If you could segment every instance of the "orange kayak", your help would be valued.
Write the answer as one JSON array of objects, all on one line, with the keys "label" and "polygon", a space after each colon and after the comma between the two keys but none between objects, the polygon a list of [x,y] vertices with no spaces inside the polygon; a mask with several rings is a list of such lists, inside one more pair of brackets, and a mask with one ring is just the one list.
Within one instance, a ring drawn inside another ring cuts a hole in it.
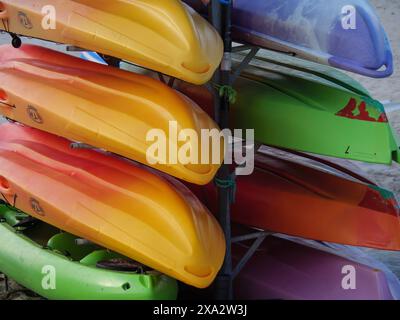
[{"label": "orange kayak", "polygon": [[126,256],[190,285],[202,288],[211,284],[222,264],[225,252],[224,235],[217,221],[193,194],[184,186],[171,178],[163,178],[140,166],[128,161],[92,150],[71,149],[69,140],[18,124],[5,124],[0,126],[0,191],[5,200],[11,205],[47,223]]},{"label": "orange kayak", "polygon": [[223,54],[223,43],[217,31],[203,18],[192,9],[178,0],[161,1],[157,0],[136,0],[132,1],[120,0],[74,0],[70,1],[60,0],[3,0],[0,4],[0,29],[14,34],[68,44],[132,62],[150,69],[196,84],[206,83],[211,77],[219,65]]},{"label": "orange kayak", "polygon": [[[400,230],[399,207],[392,193],[376,186],[366,184],[344,173],[335,172],[334,168],[324,170],[269,155],[256,154],[256,169],[252,176],[238,176],[236,199],[232,209],[232,220],[238,223],[271,231],[316,240],[359,246],[390,250],[400,250]],[[217,194],[215,185],[211,184],[205,187],[192,186],[191,188],[213,213],[217,211]]]},{"label": "orange kayak", "polygon": [[[221,143],[221,158],[212,160],[212,154],[204,162],[202,155],[202,144],[187,137],[183,141],[178,140],[178,134],[186,130],[194,132],[201,138],[201,129],[219,130],[215,122],[191,100],[182,94],[155,79],[87,61],[45,48],[25,44],[19,50],[7,45],[0,47],[0,111],[6,117],[22,123],[72,140],[81,142],[116,153],[145,164],[184,180],[198,184],[206,184],[212,180],[220,166],[223,156],[223,143]],[[159,149],[158,153],[150,151],[157,141],[148,137],[153,129],[160,129],[171,148]],[[198,157],[187,164],[180,161],[174,161],[174,157],[183,148],[189,148]],[[175,137],[170,129],[172,124],[177,133]]]}]

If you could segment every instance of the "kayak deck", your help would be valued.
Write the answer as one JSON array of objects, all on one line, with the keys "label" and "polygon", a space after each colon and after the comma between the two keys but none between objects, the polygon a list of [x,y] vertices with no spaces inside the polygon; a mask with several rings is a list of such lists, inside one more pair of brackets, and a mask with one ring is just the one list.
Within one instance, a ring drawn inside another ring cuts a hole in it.
[{"label": "kayak deck", "polygon": [[224,235],[217,221],[191,192],[180,183],[169,177],[164,178],[141,166],[111,155],[92,150],[72,149],[68,140],[31,128],[16,124],[2,124],[0,128],[0,190],[10,204],[34,217],[61,229],[110,249],[179,280],[197,287],[205,287],[211,284],[223,262],[225,251]]},{"label": "kayak deck", "polygon": [[[16,50],[10,46],[0,46],[0,85],[1,89],[0,102],[0,112],[6,117],[38,129],[109,151],[145,164],[184,180],[199,184],[206,184],[212,180],[223,160],[222,143],[220,157],[217,164],[210,154],[207,162],[203,160],[202,144],[187,138],[178,141],[178,135],[184,130],[190,130],[201,137],[201,130],[206,129],[219,131],[217,124],[192,101],[160,81],[141,75],[101,65],[48,49],[31,45],[25,45]],[[173,160],[183,148],[191,148],[190,163],[184,164]],[[168,142],[169,148],[165,150],[158,146],[161,140],[161,133]],[[177,150],[175,154],[168,149]],[[174,139],[174,129],[177,133]]]}]

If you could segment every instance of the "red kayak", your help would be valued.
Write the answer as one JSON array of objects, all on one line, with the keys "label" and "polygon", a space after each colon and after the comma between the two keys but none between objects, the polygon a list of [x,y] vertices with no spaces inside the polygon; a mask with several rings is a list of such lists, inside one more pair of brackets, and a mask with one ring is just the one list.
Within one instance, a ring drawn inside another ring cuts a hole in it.
[{"label": "red kayak", "polygon": [[[400,250],[400,231],[399,208],[393,194],[372,184],[368,184],[353,177],[349,177],[313,167],[265,154],[257,154],[255,172],[249,176],[238,176],[236,199],[232,209],[232,218],[235,222],[254,227],[304,238],[343,244],[390,250]],[[217,212],[217,193],[214,185],[210,184],[205,187],[191,187],[204,203],[208,205],[212,212]]]}]

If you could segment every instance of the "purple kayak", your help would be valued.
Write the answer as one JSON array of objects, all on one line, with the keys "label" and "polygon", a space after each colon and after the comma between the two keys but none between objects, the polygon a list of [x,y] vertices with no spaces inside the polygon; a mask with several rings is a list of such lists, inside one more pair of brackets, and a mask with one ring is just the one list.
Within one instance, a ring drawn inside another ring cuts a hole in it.
[{"label": "purple kayak", "polygon": [[[280,237],[270,236],[264,242],[259,249],[235,279],[235,299],[274,299],[297,300],[396,300],[400,298],[400,288],[399,279],[381,263],[368,256],[364,252],[357,248],[340,245],[324,243],[285,236]],[[236,261],[247,251],[236,244],[233,248],[233,254]]]},{"label": "purple kayak", "polygon": [[[393,58],[390,45],[383,27],[374,9],[367,0],[337,0],[333,1],[319,0],[233,0],[233,36],[236,41],[249,43],[258,46],[293,54],[301,58],[375,78],[389,77],[393,72]],[[206,11],[200,0],[183,0],[205,15]]]}]

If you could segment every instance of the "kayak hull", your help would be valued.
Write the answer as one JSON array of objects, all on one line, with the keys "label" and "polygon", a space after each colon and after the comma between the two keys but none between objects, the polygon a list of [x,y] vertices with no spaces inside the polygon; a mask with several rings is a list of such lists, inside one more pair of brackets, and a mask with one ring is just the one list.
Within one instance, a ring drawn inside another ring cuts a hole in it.
[{"label": "kayak hull", "polygon": [[223,49],[222,41],[217,32],[206,20],[178,0],[164,1],[139,1],[129,2],[120,0],[114,1],[111,5],[108,0],[94,1],[72,1],[54,0],[50,1],[42,0],[29,1],[23,0],[7,0],[2,2],[3,9],[0,16],[3,22],[0,28],[9,32],[21,35],[77,46],[129,61],[140,65],[193,83],[200,84],[207,82],[212,76],[222,59]]},{"label": "kayak hull", "polygon": [[[287,84],[290,80],[292,87],[287,92],[285,101],[279,100],[282,96],[279,83],[275,89],[270,77],[267,81],[264,77],[260,82],[252,80],[238,80],[236,88],[241,93],[233,109],[232,123],[238,128],[255,128],[255,140],[269,145],[341,158],[374,163],[391,164],[394,150],[391,140],[392,133],[383,109],[378,109],[372,105],[368,105],[370,111],[365,112],[370,120],[357,119],[353,118],[353,113],[357,113],[364,103],[365,106],[366,99],[343,91],[339,92],[333,92],[330,87],[316,86],[312,83],[303,81],[298,82],[287,79],[282,80]],[[310,98],[311,89],[318,89],[317,96]],[[307,94],[301,95],[296,88],[302,88]],[[345,113],[348,108],[350,115],[340,116],[341,111]],[[328,109],[319,110],[319,102]],[[298,100],[291,95],[299,94]],[[369,116],[368,112],[375,113],[375,116]],[[329,106],[328,101],[333,101]],[[379,118],[385,119],[380,122]]]},{"label": "kayak hull", "polygon": [[[326,252],[323,244],[315,244],[315,248],[284,239],[273,237],[268,237],[255,254],[245,266],[235,281],[235,298],[253,300],[265,299],[304,300],[394,300],[385,273],[380,270],[342,256],[336,255],[331,252]],[[240,246],[234,246],[233,250],[234,260],[238,260],[245,252]],[[350,277],[351,271],[355,278],[355,289]],[[397,281],[397,291],[400,286]]]},{"label": "kayak hull", "polygon": [[[386,33],[374,9],[368,2],[361,0],[341,0],[328,3],[322,0],[315,1],[311,0],[286,1],[276,0],[266,2],[262,0],[234,0],[233,5],[233,25],[232,29],[233,37],[236,41],[243,42],[270,49],[292,54],[300,58],[327,65],[375,78],[389,77],[393,72],[393,54]],[[185,0],[185,2],[192,6],[201,13],[208,14],[199,0]]]},{"label": "kayak hull", "polygon": [[[200,137],[202,129],[219,130],[215,122],[189,99],[161,82],[142,75],[135,74],[87,61],[48,49],[25,44],[21,49],[15,49],[10,46],[0,46],[0,102],[0,111],[6,117],[25,124],[66,138],[110,151],[140,162],[179,178],[198,184],[206,184],[212,180],[222,162],[223,151],[218,162],[202,161],[201,144],[186,140],[178,140],[178,135],[184,130],[190,130]],[[193,151],[197,150],[198,159],[186,165],[179,161],[173,162],[174,156],[178,157],[180,150],[189,146]],[[158,144],[163,136],[166,140],[167,149],[158,148]],[[157,146],[158,153],[153,151]],[[176,137],[172,136],[176,130]]]},{"label": "kayak hull", "polygon": [[92,150],[72,150],[68,140],[31,128],[16,124],[0,125],[0,190],[10,204],[42,221],[107,248],[193,286],[206,287],[213,281],[223,261],[225,252],[225,242],[223,233],[217,221],[190,191],[181,184],[171,178],[163,178],[136,164]]},{"label": "kayak hull", "polygon": [[[364,184],[359,181],[290,161],[275,157],[257,154],[255,164],[255,172],[250,176],[237,176],[237,191],[235,202],[232,207],[232,220],[243,225],[304,238],[356,246],[361,246],[389,250],[400,250],[400,232],[399,207],[392,193],[373,185]],[[217,189],[211,184],[206,187],[192,186],[192,189],[203,202],[208,205],[212,212],[217,212],[218,205],[217,198]]]},{"label": "kayak hull", "polygon": [[[235,82],[235,89],[240,93],[232,107],[230,127],[241,129],[254,129],[255,140],[268,145],[340,158],[374,163],[391,164],[392,160],[399,161],[400,157],[399,147],[386,116],[383,105],[366,95],[362,95],[340,85],[340,81],[331,82],[304,72],[283,70],[277,71],[264,67],[251,67]],[[182,84],[179,89],[185,94],[198,103],[207,112],[213,112],[212,96],[208,93],[206,87],[195,87],[188,84]]]},{"label": "kayak hull", "polygon": [[[177,284],[175,280],[160,274],[136,274],[132,272],[126,272],[107,270],[84,264],[80,261],[74,261],[58,252],[44,247],[33,239],[5,222],[0,222],[0,270],[23,286],[48,299],[63,300],[154,300],[177,299]],[[53,238],[58,235],[66,235],[52,231],[42,224],[42,226],[35,226],[38,232],[54,234]],[[95,254],[104,257],[111,254],[107,251],[99,249],[84,256],[82,261]],[[0,208],[0,217],[9,214],[16,214],[8,207],[1,203]],[[81,247],[77,249],[85,252],[85,247]],[[54,279],[51,277],[54,270]],[[28,234],[33,234],[31,229]]]}]

